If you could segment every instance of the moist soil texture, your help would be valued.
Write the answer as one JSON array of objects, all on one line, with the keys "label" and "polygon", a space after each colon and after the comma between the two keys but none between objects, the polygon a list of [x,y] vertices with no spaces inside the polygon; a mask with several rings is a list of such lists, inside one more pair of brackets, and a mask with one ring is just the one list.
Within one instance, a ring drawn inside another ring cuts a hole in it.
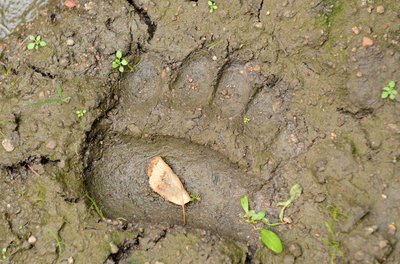
[{"label": "moist soil texture", "polygon": [[[400,264],[400,162],[400,97],[381,99],[382,88],[392,81],[400,82],[400,5],[399,1],[333,0],[231,0],[210,2],[218,7],[211,12],[208,1],[188,1],[116,0],[103,1],[73,0],[50,5],[32,22],[20,26],[0,44],[0,263],[127,263],[167,264],[172,263],[372,263]],[[178,176],[187,191],[201,199],[186,204],[186,225],[182,225],[182,208],[165,200],[153,191],[148,184],[147,167],[154,156],[161,156]],[[258,221],[252,224],[246,216],[240,201],[246,194],[250,200],[250,209],[265,212],[270,223],[282,223],[271,227]],[[283,253],[275,254],[260,241],[260,228],[270,229],[281,238]],[[296,184],[302,186],[302,192],[285,211],[281,222],[279,202],[289,200],[291,187]],[[29,35],[39,36],[48,45],[28,50]],[[120,51],[128,64],[113,69],[116,51]]]}]

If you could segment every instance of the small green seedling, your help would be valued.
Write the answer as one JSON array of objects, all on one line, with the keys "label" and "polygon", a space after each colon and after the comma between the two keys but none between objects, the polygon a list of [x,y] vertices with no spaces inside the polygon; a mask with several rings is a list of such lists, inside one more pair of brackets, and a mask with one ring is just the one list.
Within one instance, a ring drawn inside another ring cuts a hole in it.
[{"label": "small green seedling", "polygon": [[130,66],[127,60],[123,58],[123,56],[122,52],[118,50],[115,55],[116,56],[114,61],[112,63],[112,68],[118,68],[118,69],[122,74],[125,70],[125,67],[128,67],[132,72],[134,68],[135,67]]},{"label": "small green seedling", "polygon": [[33,103],[33,105],[45,105],[55,103],[69,103],[69,102],[71,99],[71,97],[62,97],[62,89],[61,85],[58,85],[57,88],[57,98],[50,98],[46,100],[41,101]]},{"label": "small green seedling", "polygon": [[384,87],[382,92],[381,94],[381,98],[383,99],[390,98],[388,99],[392,100],[396,99],[398,92],[396,89],[396,83],[394,81],[390,81],[387,86]]},{"label": "small green seedling", "polygon": [[282,243],[278,235],[270,230],[265,229],[261,229],[260,233],[261,239],[261,240],[265,246],[266,246],[272,251],[277,254],[279,254],[282,252],[283,248]]},{"label": "small green seedling", "polygon": [[210,13],[211,13],[215,12],[218,8],[217,4],[213,1],[212,0],[208,0],[208,4]]},{"label": "small green seedling", "polygon": [[341,256],[343,255],[343,251],[340,249],[341,245],[337,238],[337,234],[334,231],[333,225],[330,223],[326,221],[324,221],[324,223],[328,233],[328,237],[322,239],[323,243],[330,247],[331,248],[330,259],[330,264],[335,264],[335,260],[337,256]]},{"label": "small green seedling", "polygon": [[285,209],[291,205],[294,201],[298,199],[302,192],[302,187],[298,184],[294,184],[296,185],[293,185],[290,191],[290,197],[287,201],[278,203],[277,206],[282,206],[279,216],[280,221],[283,222],[284,215]]},{"label": "small green seedling", "polygon": [[1,251],[2,255],[2,260],[6,260],[7,258],[7,247],[4,247],[4,249],[3,247]]},{"label": "small green seedling", "polygon": [[190,201],[193,202],[197,202],[201,201],[201,196],[197,194],[190,194]]},{"label": "small green seedling", "polygon": [[243,122],[244,124],[248,124],[250,122],[250,118],[249,118],[245,116],[243,118]]},{"label": "small green seedling", "polygon": [[37,50],[40,48],[38,47],[43,47],[47,46],[47,44],[46,42],[42,40],[40,35],[37,35],[36,37],[32,35],[30,35],[29,38],[32,42],[27,45],[27,49],[30,50],[36,49]]},{"label": "small green seedling", "polygon": [[100,208],[97,204],[96,201],[87,194],[86,193],[86,197],[90,202],[91,206],[90,206],[89,210],[93,208],[94,208],[96,212],[102,221],[105,221],[106,219],[103,214],[101,209]]},{"label": "small green seedling", "polygon": [[[243,196],[241,199],[241,205],[244,211],[245,211],[245,216],[243,217],[247,218],[246,222],[253,224],[257,223],[259,221],[269,226],[275,226],[283,224],[281,223],[269,223],[269,220],[265,217],[266,213],[263,211],[257,213],[253,210],[249,210],[249,201],[248,196]],[[265,229],[261,229],[260,234],[261,239],[265,246],[267,246],[269,249],[278,254],[282,252],[282,244],[280,238],[273,231]]]},{"label": "small green seedling", "polygon": [[83,110],[77,110],[75,113],[77,117],[78,118],[82,118],[87,112],[85,109]]},{"label": "small green seedling", "polygon": [[60,256],[62,253],[62,244],[61,239],[57,233],[50,231],[51,236],[52,235],[56,242],[56,248],[58,256]]},{"label": "small green seedling", "polygon": [[336,222],[337,222],[341,219],[338,218],[343,218],[345,219],[349,217],[348,215],[341,211],[341,208],[337,205],[328,205],[326,208],[326,209],[330,215],[331,218]]}]

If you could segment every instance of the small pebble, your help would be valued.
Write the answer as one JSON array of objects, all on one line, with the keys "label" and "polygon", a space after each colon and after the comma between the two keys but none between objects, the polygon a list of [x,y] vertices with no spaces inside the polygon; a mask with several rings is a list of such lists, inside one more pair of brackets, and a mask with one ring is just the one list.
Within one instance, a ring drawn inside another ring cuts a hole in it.
[{"label": "small pebble", "polygon": [[66,43],[68,47],[69,46],[73,46],[74,44],[74,40],[72,39],[67,39]]},{"label": "small pebble", "polygon": [[74,261],[73,257],[69,257],[67,261],[68,261],[68,264],[73,264],[74,262]]},{"label": "small pebble", "polygon": [[256,22],[254,25],[255,29],[256,28],[262,29],[263,28],[263,24],[260,22]]},{"label": "small pebble", "polygon": [[370,235],[374,233],[376,230],[377,232],[378,226],[376,225],[375,225],[365,228],[365,233],[366,235]]},{"label": "small pebble", "polygon": [[361,78],[363,75],[361,71],[357,71],[356,76],[359,78]]},{"label": "small pebble", "polygon": [[357,27],[353,27],[352,30],[354,34],[358,35],[360,33],[360,29]]},{"label": "small pebble", "polygon": [[389,244],[390,243],[386,240],[383,240],[379,241],[379,247],[382,249],[386,248]]},{"label": "small pebble", "polygon": [[382,194],[381,196],[383,199],[387,199],[387,195],[386,194]]},{"label": "small pebble", "polygon": [[214,55],[212,58],[212,60],[216,61],[217,60],[217,56]]},{"label": "small pebble", "polygon": [[367,37],[363,37],[362,44],[363,47],[368,47],[374,45],[374,42],[371,38]]},{"label": "small pebble", "polygon": [[36,237],[34,237],[33,235],[28,238],[28,243],[32,245],[36,243],[37,240]]},{"label": "small pebble", "polygon": [[384,6],[380,5],[378,7],[377,5],[376,12],[379,14],[383,14],[385,11]]},{"label": "small pebble", "polygon": [[393,235],[395,235],[397,229],[395,224],[393,223],[391,224],[389,224],[388,227],[388,234]]},{"label": "small pebble", "polygon": [[290,217],[284,217],[283,220],[285,223],[291,224],[293,221]]},{"label": "small pebble", "polygon": [[7,152],[12,152],[15,148],[11,140],[7,138],[6,138],[2,141],[2,145],[3,147],[6,151]]}]

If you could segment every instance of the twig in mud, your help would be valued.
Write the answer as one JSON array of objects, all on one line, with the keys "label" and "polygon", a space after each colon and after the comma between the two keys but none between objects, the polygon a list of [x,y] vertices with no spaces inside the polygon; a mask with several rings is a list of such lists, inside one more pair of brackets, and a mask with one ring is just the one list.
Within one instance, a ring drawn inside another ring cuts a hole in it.
[{"label": "twig in mud", "polygon": [[30,169],[30,171],[36,175],[37,176],[42,176],[37,172],[29,165],[26,166]]}]

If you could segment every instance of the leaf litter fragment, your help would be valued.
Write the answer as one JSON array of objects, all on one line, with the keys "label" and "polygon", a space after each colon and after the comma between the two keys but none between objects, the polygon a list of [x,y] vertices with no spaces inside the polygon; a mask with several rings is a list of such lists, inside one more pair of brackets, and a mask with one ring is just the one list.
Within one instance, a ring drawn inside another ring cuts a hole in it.
[{"label": "leaf litter fragment", "polygon": [[166,200],[175,204],[182,206],[183,222],[184,226],[186,223],[185,204],[191,201],[190,196],[184,187],[178,176],[174,173],[167,163],[159,156],[157,156],[150,161],[147,172],[148,177],[150,186],[152,190],[161,196]]}]

